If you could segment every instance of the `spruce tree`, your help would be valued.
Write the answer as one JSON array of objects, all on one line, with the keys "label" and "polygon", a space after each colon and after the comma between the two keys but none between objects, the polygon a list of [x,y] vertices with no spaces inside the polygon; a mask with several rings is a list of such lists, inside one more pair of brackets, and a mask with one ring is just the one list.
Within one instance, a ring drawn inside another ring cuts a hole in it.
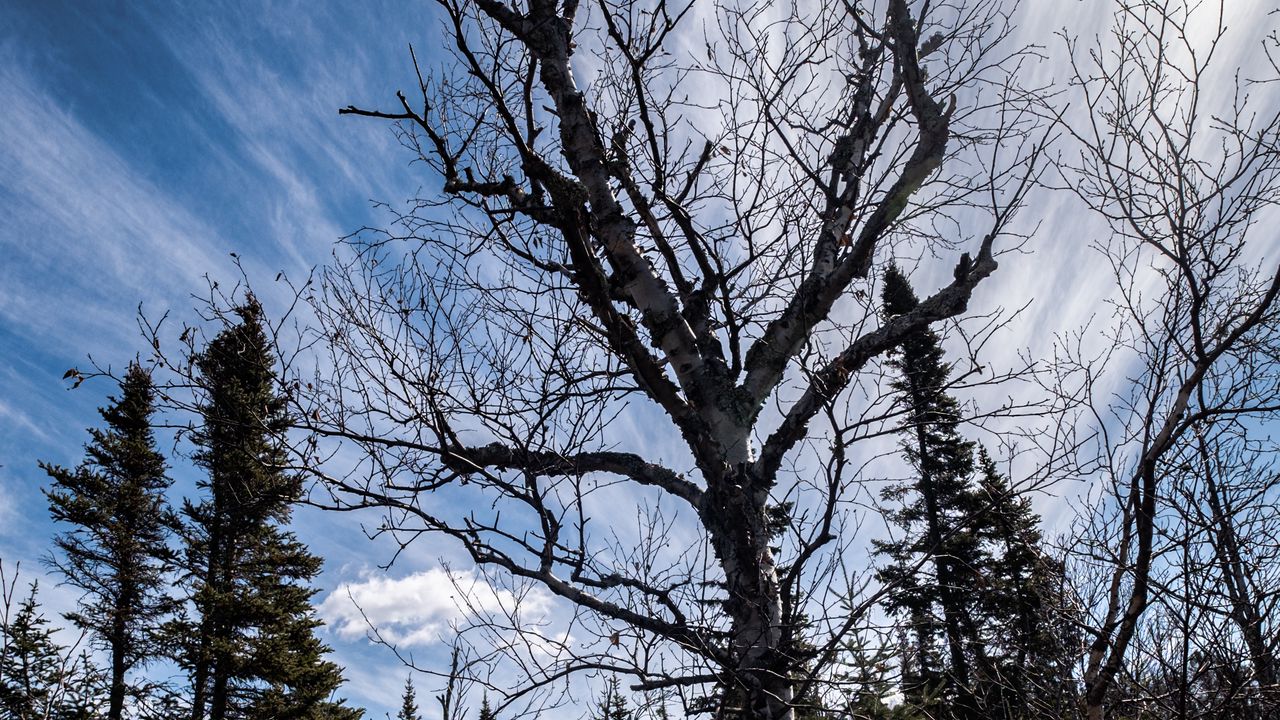
[{"label": "spruce tree", "polygon": [[1043,551],[1038,517],[1028,499],[1015,493],[984,449],[979,450],[979,492],[988,509],[979,531],[986,543],[989,556],[983,569],[982,612],[988,632],[986,665],[989,717],[1022,718],[1064,715],[1071,705],[1074,624],[1067,615],[1065,564]]},{"label": "spruce tree", "polygon": [[163,456],[156,450],[152,427],[155,394],[150,374],[135,363],[130,365],[120,385],[120,397],[99,411],[106,425],[104,429],[89,429],[91,440],[85,448],[86,459],[74,469],[41,463],[54,482],[45,492],[53,520],[72,526],[53,539],[62,556],[51,557],[50,562],[81,595],[77,611],[67,617],[105,648],[109,661],[108,720],[119,720],[123,715],[129,673],[160,654],[157,629],[173,605],[166,577],[174,568],[175,555],[167,543],[177,521],[164,496],[170,485]]},{"label": "spruce tree", "polygon": [[[256,603],[248,608],[250,615],[258,617],[258,633],[249,666],[258,669],[258,679],[267,686],[258,692],[250,705],[249,717],[282,718],[305,717],[328,718],[360,717],[360,711],[329,701],[333,692],[342,682],[341,670],[335,663],[324,659],[330,650],[314,633],[323,623],[317,618],[310,601],[317,590],[296,581],[299,577],[311,578],[320,571],[321,561],[290,533],[281,531],[278,543],[258,549],[266,551],[254,559],[254,573],[259,576]],[[293,568],[290,578],[277,575],[276,568]]]},{"label": "spruce tree", "polygon": [[75,720],[100,717],[101,678],[85,656],[75,659],[68,656],[68,651],[55,641],[47,618],[40,612],[37,598],[38,586],[33,582],[26,597],[15,610],[6,603],[0,610],[0,718],[7,720]]},{"label": "spruce tree", "polygon": [[477,720],[497,720],[497,717],[490,704],[486,693],[482,698],[482,701]]},{"label": "spruce tree", "polygon": [[111,687],[106,677],[98,670],[88,652],[83,652],[64,672],[60,702],[60,709],[56,716],[57,720],[100,720],[103,716],[103,702],[104,696],[109,701]]},{"label": "spruce tree", "polygon": [[240,321],[222,330],[195,359],[200,382],[202,425],[192,436],[198,448],[195,459],[208,475],[200,484],[208,496],[200,503],[187,503],[187,564],[194,578],[192,598],[193,617],[175,628],[188,641],[178,659],[192,677],[192,720],[270,717],[283,718],[359,717],[359,711],[327,700],[342,681],[339,667],[323,659],[328,650],[313,633],[320,624],[308,602],[315,592],[308,584],[320,571],[321,561],[285,529],[302,491],[300,478],[283,470],[286,461],[283,436],[289,424],[284,398],[276,387],[275,361],[266,336],[261,306],[251,297],[235,311]]},{"label": "spruce tree", "polygon": [[62,651],[53,640],[47,619],[39,612],[36,599],[38,588],[37,583],[32,583],[28,594],[12,617],[6,617],[0,628],[0,706],[5,716],[20,720],[42,717],[47,713],[61,682]]},{"label": "spruce tree", "polygon": [[[972,657],[981,650],[972,618],[977,600],[966,590],[976,587],[976,569],[981,566],[981,541],[972,524],[982,506],[973,486],[974,446],[959,434],[960,407],[946,391],[949,374],[939,336],[927,327],[908,336],[895,350],[890,364],[899,374],[892,384],[904,408],[902,448],[916,475],[911,480],[885,489],[884,498],[900,505],[890,516],[902,530],[899,540],[876,542],[876,551],[890,562],[876,573],[882,582],[894,584],[885,608],[908,619],[915,635],[914,668],[904,692],[908,700],[928,708],[936,697],[958,717],[974,716]],[[885,274],[883,296],[885,314],[890,317],[909,313],[919,302],[904,275],[892,265]]]},{"label": "spruce tree", "polygon": [[[901,505],[892,515],[902,531],[899,540],[876,543],[877,552],[890,561],[877,572],[882,581],[896,584],[885,606],[907,620],[914,637],[902,660],[903,687],[907,700],[933,717],[1031,718],[1066,710],[1071,675],[1069,645],[1061,623],[1063,568],[1043,551],[1038,518],[1027,499],[1014,492],[986,451],[959,434],[960,406],[945,390],[950,372],[937,334],[925,328],[909,336],[893,354],[892,364],[899,377],[891,384],[904,405],[903,450],[916,475],[909,481],[886,489],[884,497]],[[883,299],[886,316],[900,315],[916,308],[917,300],[902,272],[892,266],[886,274]]]},{"label": "spruce tree", "polygon": [[821,717],[835,719],[855,718],[859,720],[918,720],[921,716],[914,714],[914,707],[900,703],[891,706],[891,699],[899,690],[894,674],[901,672],[905,667],[900,660],[898,667],[894,667],[895,656],[909,649],[910,642],[900,628],[898,643],[883,644],[868,641],[856,634],[844,642],[841,664],[844,668],[837,676],[836,686],[840,688],[843,697],[838,710]]},{"label": "spruce tree", "polygon": [[[416,698],[416,691],[411,677],[407,677],[402,697],[401,707],[396,716],[397,720],[421,720]],[[487,706],[487,696],[480,712],[482,717]]]},{"label": "spruce tree", "polygon": [[633,720],[633,716],[629,708],[621,687],[620,681],[616,676],[612,676],[606,682],[605,689],[600,700],[593,718],[597,720]]}]

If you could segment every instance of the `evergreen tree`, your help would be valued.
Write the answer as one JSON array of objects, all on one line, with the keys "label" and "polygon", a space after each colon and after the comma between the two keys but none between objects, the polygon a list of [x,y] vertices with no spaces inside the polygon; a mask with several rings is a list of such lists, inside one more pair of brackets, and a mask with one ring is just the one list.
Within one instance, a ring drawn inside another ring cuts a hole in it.
[{"label": "evergreen tree", "polygon": [[[421,720],[416,698],[416,692],[411,677],[407,677],[402,697],[401,709],[396,716],[397,720]],[[481,709],[481,717],[483,718],[487,705],[487,695]]]},{"label": "evergreen tree", "polygon": [[38,586],[33,582],[27,595],[12,618],[6,617],[4,624],[0,626],[0,705],[6,716],[19,720],[27,720],[45,716],[61,683],[62,653],[52,638],[47,619],[39,613],[36,599]]},{"label": "evergreen tree", "polygon": [[[876,543],[877,552],[890,560],[878,573],[881,580],[897,585],[885,606],[909,621],[914,641],[901,660],[904,696],[931,717],[1020,718],[1061,715],[1069,704],[1071,669],[1069,635],[1063,633],[1063,566],[1042,552],[1038,518],[1027,499],[1014,492],[986,452],[959,434],[960,406],[945,390],[949,372],[937,334],[924,328],[911,335],[894,353],[892,363],[900,376],[892,384],[905,406],[903,451],[916,473],[911,481],[886,489],[885,497],[901,504],[892,516],[903,531],[898,541]],[[912,311],[918,302],[905,277],[893,266],[885,276],[884,307],[889,317]]]},{"label": "evergreen tree", "polygon": [[171,481],[165,476],[165,460],[156,449],[150,421],[154,410],[154,390],[149,372],[132,363],[120,385],[121,396],[99,411],[107,427],[91,430],[85,461],[73,469],[42,463],[41,467],[53,478],[53,485],[45,492],[53,519],[72,526],[53,540],[62,555],[49,560],[70,585],[83,592],[76,611],[67,618],[87,632],[106,650],[109,661],[108,719],[121,720],[128,688],[126,681],[129,672],[160,654],[157,630],[174,603],[166,592],[166,575],[172,570],[175,557],[167,542],[177,522],[164,497]]},{"label": "evergreen tree", "polygon": [[310,711],[317,717],[359,717],[359,711],[330,702],[329,698],[342,681],[341,671],[336,664],[324,659],[330,650],[314,633],[323,624],[316,616],[310,601],[317,590],[278,576],[275,569],[284,567],[303,573],[307,579],[319,572],[322,562],[290,533],[282,531],[277,544],[259,548],[265,552],[254,560],[259,592],[251,612],[258,617],[258,636],[252,651],[250,666],[258,669],[258,679],[267,684],[253,700],[249,716],[278,718],[311,717]]},{"label": "evergreen tree", "polygon": [[496,714],[491,707],[486,693],[482,698],[482,701],[478,716],[478,720],[497,720]]},{"label": "evergreen tree", "polygon": [[[974,445],[960,435],[957,426],[961,416],[958,403],[945,391],[949,374],[938,335],[926,327],[908,336],[893,354],[891,363],[899,376],[892,384],[905,408],[903,450],[916,475],[911,481],[885,489],[884,498],[901,504],[890,516],[903,531],[899,540],[876,543],[876,551],[890,562],[876,573],[881,581],[895,585],[885,608],[909,619],[915,638],[913,670],[903,690],[909,701],[929,708],[935,695],[959,717],[975,716],[971,660],[981,650],[972,618],[978,602],[966,589],[976,588],[976,569],[981,567],[981,541],[972,526],[982,506],[971,480],[974,468]],[[883,297],[885,315],[892,317],[910,312],[919,303],[904,275],[892,265],[885,274]]]},{"label": "evergreen tree", "polygon": [[315,592],[308,584],[320,570],[321,561],[285,529],[302,488],[299,477],[284,472],[285,452],[282,439],[288,423],[284,400],[276,387],[275,362],[265,332],[261,306],[251,297],[236,312],[241,322],[223,329],[195,359],[204,396],[201,406],[203,424],[192,437],[198,448],[195,459],[208,475],[201,485],[208,496],[202,503],[187,503],[187,564],[194,578],[192,602],[194,616],[175,627],[188,640],[178,660],[192,676],[192,720],[271,717],[296,718],[360,716],[358,711],[327,700],[342,681],[339,667],[323,658],[329,649],[313,633],[320,624],[308,602]]},{"label": "evergreen tree", "polygon": [[979,453],[979,492],[988,509],[979,530],[988,547],[981,593],[983,622],[988,631],[985,679],[987,715],[994,718],[1062,717],[1073,703],[1073,623],[1067,615],[1065,564],[1043,551],[1039,519],[1028,499],[1015,493],[982,448]]},{"label": "evergreen tree", "polygon": [[103,717],[103,697],[108,699],[107,711],[110,712],[109,706],[111,686],[107,680],[94,664],[87,652],[81,654],[78,658],[64,673],[62,692],[57,720],[98,720]]},{"label": "evergreen tree", "polygon": [[48,621],[40,611],[37,600],[38,586],[32,583],[28,594],[15,611],[6,604],[0,617],[0,718],[7,720],[76,720],[100,717],[99,699],[103,688],[99,677],[85,656],[77,660],[67,656],[67,650],[55,641]]},{"label": "evergreen tree", "polygon": [[900,630],[897,645],[868,642],[856,634],[844,643],[841,665],[846,668],[836,676],[843,699],[841,710],[824,716],[832,719],[881,720],[922,720],[922,716],[916,714],[914,706],[899,703],[892,707],[889,702],[898,690],[893,673],[903,671],[905,662],[896,669],[892,666],[896,655],[906,649],[909,653],[910,642]]},{"label": "evergreen tree", "polygon": [[633,720],[633,716],[628,706],[625,696],[622,691],[620,680],[615,676],[611,676],[606,682],[605,689],[593,716],[594,720]]}]

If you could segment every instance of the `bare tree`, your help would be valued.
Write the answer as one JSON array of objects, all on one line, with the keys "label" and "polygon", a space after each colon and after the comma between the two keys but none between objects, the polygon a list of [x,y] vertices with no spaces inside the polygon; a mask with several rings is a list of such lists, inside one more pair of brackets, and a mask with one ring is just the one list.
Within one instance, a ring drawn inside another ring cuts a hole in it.
[{"label": "bare tree", "polygon": [[[339,507],[382,507],[384,527],[404,544],[425,533],[454,538],[478,567],[518,589],[540,588],[572,608],[571,628],[598,638],[594,646],[540,633],[513,613],[503,631],[524,632],[539,651],[519,656],[526,683],[506,690],[505,708],[533,697],[574,673],[600,671],[633,675],[635,688],[678,692],[720,717],[791,719],[799,706],[820,705],[843,648],[883,590],[865,586],[867,571],[843,555],[857,531],[860,488],[848,445],[889,431],[893,413],[874,380],[878,358],[914,330],[964,313],[975,290],[1022,240],[1008,226],[1035,174],[1039,152],[1029,96],[1010,81],[1026,51],[1006,46],[1010,10],[996,0],[961,3],[808,3],[773,6],[531,0],[517,7],[492,0],[439,0],[451,58],[436,69],[418,66],[419,91],[391,110],[344,109],[343,113],[389,119],[444,192],[418,201],[388,229],[359,232],[322,279],[314,304],[332,372],[299,380],[294,390],[303,427],[303,464],[327,482]],[[952,276],[908,313],[882,320],[872,301],[881,262],[927,255],[951,257]],[[673,440],[663,451],[609,429],[621,421]],[[362,449],[361,461],[341,466],[325,438]],[[967,334],[975,351],[1000,321],[988,317]],[[619,499],[636,507],[636,530],[617,528]],[[955,382],[980,381],[977,366]],[[611,502],[611,521],[592,516]]]},{"label": "bare tree", "polygon": [[[1280,407],[1274,392],[1277,375],[1276,296],[1280,289],[1280,269],[1257,266],[1268,232],[1263,221],[1280,197],[1280,120],[1273,107],[1251,107],[1246,78],[1210,70],[1225,33],[1225,3],[1198,4],[1167,0],[1135,0],[1120,3],[1109,45],[1083,49],[1071,42],[1075,84],[1083,105],[1065,126],[1082,151],[1063,164],[1069,186],[1109,223],[1113,235],[1099,245],[1119,283],[1114,340],[1126,379],[1099,421],[1107,488],[1101,512],[1080,549],[1080,560],[1104,577],[1094,619],[1084,676],[1087,716],[1101,719],[1121,684],[1148,685],[1152,674],[1139,671],[1149,659],[1179,659],[1173,696],[1187,697],[1198,662],[1190,641],[1254,635],[1260,624],[1251,616],[1253,599],[1242,604],[1230,598],[1238,582],[1214,571],[1214,593],[1194,598],[1196,574],[1207,570],[1199,556],[1204,533],[1210,533],[1218,565],[1233,573],[1242,568],[1229,549],[1236,536],[1221,500],[1225,481],[1205,440],[1223,423],[1244,427],[1273,419]],[[1205,486],[1191,494],[1181,479],[1194,467]],[[1270,661],[1251,650],[1255,671],[1264,683]],[[1234,632],[1215,621],[1222,611],[1241,617]],[[1143,619],[1154,603],[1158,617]]]},{"label": "bare tree", "polygon": [[1201,483],[1187,488],[1188,506],[1194,510],[1194,527],[1202,530],[1211,555],[1210,571],[1201,576],[1217,587],[1204,589],[1203,597],[1217,597],[1226,601],[1222,605],[1247,649],[1247,658],[1268,707],[1280,707],[1280,679],[1276,656],[1280,646],[1280,630],[1274,621],[1280,611],[1280,476],[1275,463],[1276,448],[1252,437],[1248,427],[1236,422],[1226,422],[1215,438],[1199,431],[1195,443],[1199,462],[1193,466]]}]

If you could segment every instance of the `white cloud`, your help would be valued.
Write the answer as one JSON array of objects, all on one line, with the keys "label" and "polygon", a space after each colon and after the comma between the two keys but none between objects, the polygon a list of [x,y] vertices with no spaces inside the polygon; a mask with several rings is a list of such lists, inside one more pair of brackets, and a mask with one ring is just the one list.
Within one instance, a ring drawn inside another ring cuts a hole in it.
[{"label": "white cloud", "polygon": [[321,615],[341,638],[348,639],[368,634],[371,625],[385,641],[404,647],[424,647],[439,643],[451,626],[469,619],[490,614],[501,616],[517,611],[526,621],[542,619],[550,609],[550,597],[544,592],[528,592],[518,596],[508,589],[495,588],[475,572],[454,572],[439,567],[397,578],[371,572],[364,572],[360,581],[343,583],[325,598],[318,608]]}]

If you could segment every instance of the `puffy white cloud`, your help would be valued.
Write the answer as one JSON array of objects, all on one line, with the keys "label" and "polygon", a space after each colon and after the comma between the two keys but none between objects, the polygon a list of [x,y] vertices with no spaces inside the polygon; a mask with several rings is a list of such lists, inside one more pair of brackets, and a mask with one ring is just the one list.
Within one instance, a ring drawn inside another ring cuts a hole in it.
[{"label": "puffy white cloud", "polygon": [[451,626],[476,617],[518,614],[521,624],[542,621],[550,610],[550,597],[543,591],[524,592],[518,595],[507,589],[494,587],[475,572],[457,572],[437,567],[398,578],[367,571],[356,581],[343,583],[323,600],[318,609],[321,615],[340,637],[349,639],[370,633],[372,627],[386,641],[402,647],[427,646],[440,642]]}]

